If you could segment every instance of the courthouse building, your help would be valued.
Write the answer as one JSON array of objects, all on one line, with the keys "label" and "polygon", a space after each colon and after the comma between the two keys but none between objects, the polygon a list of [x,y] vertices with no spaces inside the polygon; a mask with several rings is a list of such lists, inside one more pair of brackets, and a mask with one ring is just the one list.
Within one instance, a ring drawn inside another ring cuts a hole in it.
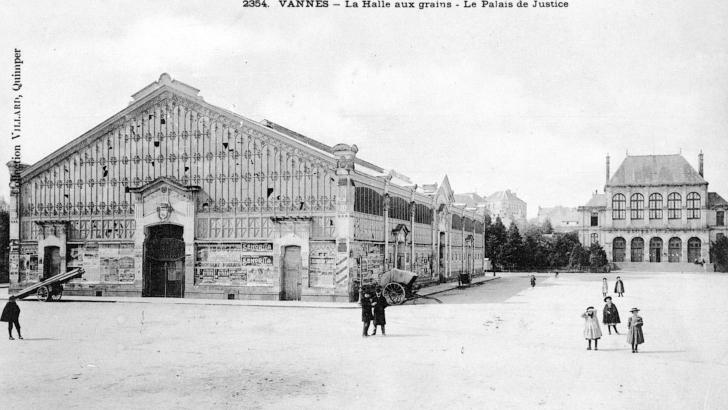
[{"label": "courthouse building", "polygon": [[[421,283],[449,280],[462,272],[480,274],[483,268],[483,212],[456,204],[447,176],[440,184],[416,186],[404,176],[359,159],[357,145],[338,144],[332,148],[269,121],[257,122],[205,102],[197,89],[164,75],[132,96],[134,100],[123,110],[33,165],[23,165],[11,179],[10,223],[10,292],[75,267],[85,268],[84,276],[64,286],[66,294],[345,301],[354,293],[355,282],[374,279],[384,271],[396,267],[416,271]],[[53,141],[52,136],[34,136],[37,140]]]},{"label": "courthouse building", "polygon": [[697,171],[680,155],[661,155],[627,156],[614,175],[610,175],[609,156],[606,162],[606,183],[603,194],[595,193],[586,205],[579,207],[581,218],[580,240],[586,247],[595,242],[603,245],[609,260],[624,268],[645,267],[649,264],[661,264],[661,268],[670,270],[674,267],[683,270],[689,270],[696,260],[709,262],[709,249],[711,242],[728,233],[725,217],[728,204],[718,193],[708,191],[708,183],[703,176],[703,155],[701,151]]}]

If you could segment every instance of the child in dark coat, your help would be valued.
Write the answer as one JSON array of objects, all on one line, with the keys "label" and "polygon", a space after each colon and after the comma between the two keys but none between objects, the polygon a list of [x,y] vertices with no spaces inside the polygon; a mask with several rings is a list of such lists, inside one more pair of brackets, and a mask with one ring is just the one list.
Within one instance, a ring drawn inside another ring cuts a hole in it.
[{"label": "child in dark coat", "polygon": [[612,296],[607,296],[604,300],[606,303],[603,309],[603,324],[607,325],[610,336],[611,334],[611,328],[614,328],[615,333],[619,335],[619,333],[616,327],[617,324],[621,323],[619,313],[617,307],[612,302]]},{"label": "child in dark coat", "polygon": [[4,308],[0,317],[0,321],[8,322],[9,340],[14,340],[14,337],[12,335],[12,329],[14,324],[17,331],[19,339],[23,339],[20,328],[19,319],[20,309],[15,300],[16,299],[14,296],[10,296],[9,300],[6,304]]},{"label": "child in dark coat", "polygon": [[643,323],[643,319],[638,315],[639,309],[634,308],[629,311],[633,314],[628,321],[628,336],[627,341],[632,347],[632,353],[638,353],[638,345],[644,343],[644,337],[642,329]]},{"label": "child in dark coat", "polygon": [[365,337],[369,336],[368,332],[371,321],[374,319],[372,312],[372,303],[369,292],[365,291],[362,299],[361,300],[362,316],[363,328],[362,332],[362,336]]},{"label": "child in dark coat", "polygon": [[385,310],[388,305],[386,298],[382,294],[382,290],[378,288],[376,292],[375,296],[373,300],[373,311],[374,321],[373,319],[374,329],[372,335],[376,335],[377,330],[377,326],[380,326],[382,335],[386,335],[385,331],[386,319],[385,314]]},{"label": "child in dark coat", "polygon": [[616,293],[618,297],[623,297],[624,289],[624,285],[621,279],[621,277],[617,276],[614,291],[614,293]]}]

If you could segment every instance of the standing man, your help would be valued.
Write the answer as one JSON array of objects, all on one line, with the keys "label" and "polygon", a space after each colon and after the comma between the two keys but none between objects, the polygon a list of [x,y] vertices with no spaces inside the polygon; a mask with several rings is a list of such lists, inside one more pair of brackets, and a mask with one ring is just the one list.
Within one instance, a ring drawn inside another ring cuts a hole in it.
[{"label": "standing man", "polygon": [[376,335],[377,330],[377,326],[381,326],[381,333],[383,336],[386,335],[385,330],[386,321],[385,312],[386,307],[388,307],[388,303],[386,299],[382,294],[382,289],[377,287],[373,303],[373,312],[374,320],[373,318],[374,330],[372,335]]},{"label": "standing man", "polygon": [[535,275],[532,274],[530,278],[530,283],[533,289],[534,286],[535,288],[536,280]]},{"label": "standing man", "polygon": [[13,324],[17,331],[19,339],[23,339],[20,329],[19,319],[20,309],[16,302],[15,296],[10,296],[9,300],[6,304],[4,308],[0,317],[0,321],[8,322],[9,340],[14,340],[12,334]]},{"label": "standing man", "polygon": [[625,292],[624,286],[620,276],[617,276],[614,291],[614,293],[616,293],[618,297],[623,297],[623,293]]}]

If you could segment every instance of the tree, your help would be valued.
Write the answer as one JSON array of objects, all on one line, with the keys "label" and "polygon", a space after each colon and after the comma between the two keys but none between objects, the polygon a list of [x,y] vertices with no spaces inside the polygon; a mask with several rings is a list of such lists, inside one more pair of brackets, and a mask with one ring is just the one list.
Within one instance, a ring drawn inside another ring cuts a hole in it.
[{"label": "tree", "polygon": [[499,216],[495,221],[490,227],[486,243],[486,253],[493,261],[493,263],[502,263],[502,250],[505,245],[506,239],[506,230]]},{"label": "tree", "polygon": [[715,241],[711,243],[710,253],[711,257],[711,261],[716,264],[716,270],[719,272],[728,272],[728,237],[722,236]]},{"label": "tree", "polygon": [[599,243],[592,243],[589,249],[589,261],[592,268],[600,268],[606,266],[608,262],[606,253],[602,247]]},{"label": "tree", "polygon": [[569,265],[571,252],[575,244],[579,243],[577,232],[571,232],[564,234],[554,234],[556,238],[551,252],[549,258],[549,265],[554,268],[565,267]]},{"label": "tree", "polygon": [[545,234],[552,234],[553,232],[553,227],[549,217],[547,218],[542,225],[542,232]]},{"label": "tree", "polygon": [[579,243],[573,245],[570,255],[569,262],[569,268],[583,269],[581,268],[589,265],[589,253],[584,250],[583,246]]},{"label": "tree", "polygon": [[517,226],[513,221],[508,228],[506,241],[502,252],[503,256],[503,262],[511,268],[516,268],[523,267],[522,255],[523,247],[523,241]]}]

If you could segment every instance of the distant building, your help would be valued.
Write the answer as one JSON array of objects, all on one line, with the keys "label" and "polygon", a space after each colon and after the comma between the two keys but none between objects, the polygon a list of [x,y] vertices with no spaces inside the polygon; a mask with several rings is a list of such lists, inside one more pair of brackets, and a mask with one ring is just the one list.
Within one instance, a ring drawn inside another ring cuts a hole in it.
[{"label": "distant building", "polygon": [[486,208],[491,214],[493,219],[500,217],[504,225],[508,226],[512,221],[521,227],[525,226],[527,219],[527,206],[526,202],[516,196],[516,194],[509,190],[495,192],[485,198]]},{"label": "distant building", "polygon": [[581,225],[581,218],[577,208],[560,206],[554,207],[538,207],[538,213],[537,220],[539,224],[542,224],[549,220],[555,232],[569,232],[578,230]]},{"label": "distant building", "polygon": [[703,152],[699,156],[699,168],[697,172],[681,155],[661,155],[627,156],[615,174],[610,176],[608,156],[606,164],[606,182],[604,194],[595,193],[587,204],[578,208],[581,218],[580,240],[585,246],[597,242],[603,245],[609,260],[623,267],[644,262],[665,264],[686,262],[693,263],[697,260],[709,261],[709,245],[719,237],[728,233],[725,218],[728,203],[717,193],[708,191],[708,183],[703,176]]}]

